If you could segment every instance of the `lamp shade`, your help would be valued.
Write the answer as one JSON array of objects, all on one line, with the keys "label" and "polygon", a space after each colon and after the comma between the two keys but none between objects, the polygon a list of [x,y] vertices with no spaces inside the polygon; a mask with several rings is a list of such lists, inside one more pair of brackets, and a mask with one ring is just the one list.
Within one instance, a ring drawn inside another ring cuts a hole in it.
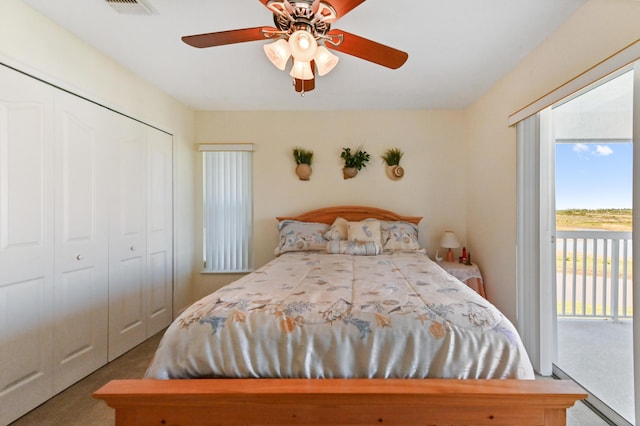
[{"label": "lamp shade", "polygon": [[318,45],[314,36],[309,32],[305,30],[297,30],[290,35],[289,40],[289,48],[292,56],[298,61],[309,62],[314,59]]},{"label": "lamp shade", "polygon": [[291,55],[288,42],[284,39],[280,39],[272,43],[267,44],[263,46],[265,53],[268,58],[278,69],[283,70],[285,69],[288,60]]},{"label": "lamp shade", "polygon": [[457,248],[461,245],[459,241],[455,235],[453,231],[445,231],[442,237],[440,244],[441,247],[448,248]]},{"label": "lamp shade", "polygon": [[339,60],[337,56],[333,54],[324,46],[318,46],[315,56],[314,60],[316,64],[318,71],[319,76],[323,76],[330,72],[337,64]]},{"label": "lamp shade", "polygon": [[310,62],[303,61],[294,59],[292,68],[290,74],[293,77],[300,80],[310,80],[314,79],[314,74]]}]

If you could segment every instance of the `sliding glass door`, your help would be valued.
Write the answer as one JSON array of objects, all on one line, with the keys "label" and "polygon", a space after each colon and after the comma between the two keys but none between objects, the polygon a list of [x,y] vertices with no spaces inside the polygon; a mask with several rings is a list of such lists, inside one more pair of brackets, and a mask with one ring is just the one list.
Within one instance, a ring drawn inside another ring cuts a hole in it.
[{"label": "sliding glass door", "polygon": [[[509,119],[517,125],[518,212],[517,245],[518,327],[535,369],[540,374],[573,378],[591,393],[587,404],[609,417],[611,424],[635,424],[640,415],[640,328],[634,322],[634,312],[640,310],[640,270],[634,270],[633,265],[640,261],[640,238],[631,225],[640,221],[640,61],[625,67],[629,56],[640,57],[640,48],[598,65],[600,80],[586,89],[570,95],[567,87],[585,87],[594,79],[580,86],[576,79],[546,96],[555,100],[528,114],[515,114]],[[627,201],[618,204],[612,200],[623,192]],[[573,162],[582,160],[584,168],[580,171]],[[599,216],[581,209],[592,210],[600,208]],[[631,209],[627,208],[630,191],[632,195]],[[556,216],[556,205],[561,212]]]},{"label": "sliding glass door", "polygon": [[583,386],[591,394],[587,403],[617,424],[633,424],[635,415],[634,402],[633,359],[632,199],[633,187],[633,73],[631,69],[608,77],[553,107],[550,119],[553,152],[555,159],[555,183],[550,192],[555,192],[555,248],[549,282],[554,283],[554,342],[553,373],[561,377],[569,377]]}]

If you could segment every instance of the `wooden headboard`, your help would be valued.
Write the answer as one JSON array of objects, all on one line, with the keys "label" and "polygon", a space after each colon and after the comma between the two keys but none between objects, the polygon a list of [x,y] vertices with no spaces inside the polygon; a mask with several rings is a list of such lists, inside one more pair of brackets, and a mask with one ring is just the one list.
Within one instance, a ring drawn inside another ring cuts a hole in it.
[{"label": "wooden headboard", "polygon": [[418,225],[423,217],[403,216],[391,211],[373,207],[359,206],[336,206],[317,209],[306,212],[296,216],[291,216],[277,217],[277,221],[288,220],[295,220],[305,222],[315,222],[328,224],[332,224],[337,217],[341,217],[349,221],[358,221],[369,218],[375,218],[380,220],[397,221],[404,221]]}]

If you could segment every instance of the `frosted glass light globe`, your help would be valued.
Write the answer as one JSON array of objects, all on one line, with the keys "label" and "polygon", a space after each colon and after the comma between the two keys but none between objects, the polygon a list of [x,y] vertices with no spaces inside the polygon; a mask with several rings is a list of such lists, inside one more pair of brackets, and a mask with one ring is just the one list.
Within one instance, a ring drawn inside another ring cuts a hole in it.
[{"label": "frosted glass light globe", "polygon": [[264,50],[267,56],[272,63],[280,70],[284,70],[291,54],[287,43],[284,39],[280,39],[275,42],[270,44],[264,45]]},{"label": "frosted glass light globe", "polygon": [[323,76],[330,72],[337,64],[339,60],[337,56],[331,53],[326,47],[322,46],[318,46],[316,55],[314,59],[320,76]]},{"label": "frosted glass light globe", "polygon": [[296,30],[289,38],[289,47],[292,55],[297,61],[309,62],[314,58],[317,48],[317,42],[311,33],[305,30]]},{"label": "frosted glass light globe", "polygon": [[314,78],[313,71],[311,67],[311,63],[297,60],[294,60],[290,75],[295,78],[301,80],[310,80]]}]

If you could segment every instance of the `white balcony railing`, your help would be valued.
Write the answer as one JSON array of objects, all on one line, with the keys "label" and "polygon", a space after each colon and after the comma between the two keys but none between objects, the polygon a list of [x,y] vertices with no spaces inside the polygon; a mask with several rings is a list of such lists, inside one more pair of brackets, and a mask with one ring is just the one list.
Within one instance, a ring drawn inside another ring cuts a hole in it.
[{"label": "white balcony railing", "polygon": [[616,320],[633,317],[632,300],[632,233],[612,231],[557,231],[556,236],[557,279],[556,283],[557,297],[557,316],[612,318]]}]

